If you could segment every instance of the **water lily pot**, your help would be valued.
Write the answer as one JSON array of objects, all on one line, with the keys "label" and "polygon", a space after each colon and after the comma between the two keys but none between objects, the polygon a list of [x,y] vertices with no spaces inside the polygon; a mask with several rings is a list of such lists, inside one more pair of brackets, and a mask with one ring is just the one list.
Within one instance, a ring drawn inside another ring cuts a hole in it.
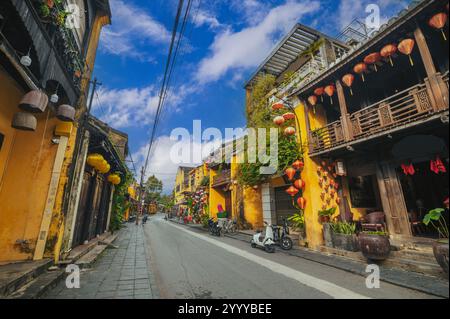
[{"label": "water lily pot", "polygon": [[441,240],[434,242],[433,247],[434,257],[435,255],[436,260],[446,274],[450,273],[449,272],[449,243],[448,239],[446,240]]},{"label": "water lily pot", "polygon": [[362,253],[366,258],[370,260],[381,261],[386,259],[389,257],[391,249],[390,242],[388,236],[363,233],[360,233],[358,237],[360,249]]}]

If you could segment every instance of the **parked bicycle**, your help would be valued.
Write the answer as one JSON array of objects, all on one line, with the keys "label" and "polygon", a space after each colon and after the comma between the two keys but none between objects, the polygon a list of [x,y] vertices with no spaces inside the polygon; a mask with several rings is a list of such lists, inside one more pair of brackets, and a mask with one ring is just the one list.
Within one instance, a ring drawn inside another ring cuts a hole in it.
[{"label": "parked bicycle", "polygon": [[222,226],[222,232],[223,234],[232,233],[236,233],[238,229],[237,228],[237,219],[229,219],[225,221]]}]

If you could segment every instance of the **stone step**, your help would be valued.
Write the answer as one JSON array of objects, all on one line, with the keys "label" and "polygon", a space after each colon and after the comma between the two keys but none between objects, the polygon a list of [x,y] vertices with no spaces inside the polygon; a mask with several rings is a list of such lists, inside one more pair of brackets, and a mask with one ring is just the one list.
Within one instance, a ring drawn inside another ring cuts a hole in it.
[{"label": "stone step", "polygon": [[6,297],[12,294],[35,279],[37,277],[44,273],[52,264],[52,259],[46,259],[41,261],[23,262],[13,263],[1,266],[0,267],[0,296]]},{"label": "stone step", "polygon": [[52,271],[47,271],[7,297],[9,299],[37,299],[39,298],[48,291],[53,288],[57,285],[59,281],[65,277],[65,271],[60,269]]},{"label": "stone step", "polygon": [[89,268],[95,263],[98,258],[108,247],[112,246],[112,244],[116,238],[117,238],[118,234],[113,234],[101,241],[99,241],[97,245],[91,249],[74,263],[79,266],[82,270],[84,268]]}]

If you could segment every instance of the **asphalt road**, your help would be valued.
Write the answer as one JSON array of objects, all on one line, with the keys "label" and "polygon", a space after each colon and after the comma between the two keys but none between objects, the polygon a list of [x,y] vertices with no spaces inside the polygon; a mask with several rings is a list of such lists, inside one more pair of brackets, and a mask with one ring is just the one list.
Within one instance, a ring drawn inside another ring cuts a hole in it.
[{"label": "asphalt road", "polygon": [[282,253],[268,254],[259,249],[251,249],[250,244],[230,238],[216,238],[202,232],[164,220],[162,215],[157,215],[150,218],[145,227],[145,234],[148,252],[151,257],[151,267],[156,279],[156,283],[160,291],[161,298],[190,299],[214,298],[223,299],[229,298],[244,299],[274,299],[281,298],[285,299],[368,298],[398,298],[402,299],[425,298],[435,298],[426,294],[381,282],[380,288],[370,289],[366,288],[366,278],[358,275]]}]

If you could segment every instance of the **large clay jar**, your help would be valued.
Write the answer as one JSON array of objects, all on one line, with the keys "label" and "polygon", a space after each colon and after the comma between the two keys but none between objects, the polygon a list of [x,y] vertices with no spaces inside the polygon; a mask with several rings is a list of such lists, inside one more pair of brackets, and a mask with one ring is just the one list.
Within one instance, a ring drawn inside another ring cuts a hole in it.
[{"label": "large clay jar", "polygon": [[384,260],[388,258],[391,250],[390,242],[388,236],[367,234],[368,233],[360,233],[358,237],[359,239],[359,245],[362,253],[367,259],[372,260],[376,260],[380,261]]},{"label": "large clay jar", "polygon": [[449,272],[449,241],[447,240],[440,240],[435,242],[434,241],[433,248],[434,255],[436,259],[436,260],[446,274],[450,273]]}]

